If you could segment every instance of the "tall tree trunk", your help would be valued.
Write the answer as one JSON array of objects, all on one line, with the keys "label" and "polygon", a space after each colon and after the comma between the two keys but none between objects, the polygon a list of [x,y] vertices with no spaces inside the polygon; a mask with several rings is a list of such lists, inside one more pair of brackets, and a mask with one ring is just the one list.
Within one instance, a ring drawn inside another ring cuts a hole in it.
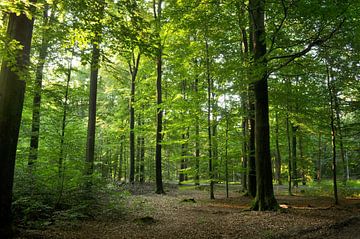
[{"label": "tall tree trunk", "polygon": [[130,141],[129,139],[130,145],[130,174],[129,179],[130,177],[130,183],[134,183],[135,173],[135,135],[134,131],[135,121],[135,111],[134,107],[135,103],[135,90],[136,80],[140,59],[140,53],[139,53],[135,56],[134,50],[132,50],[131,61],[130,59],[129,66],[129,70],[131,74],[131,83],[130,104]]},{"label": "tall tree trunk", "polygon": [[211,104],[211,98],[212,88],[211,90],[212,82],[210,73],[210,69],[209,48],[208,41],[207,37],[205,41],[206,59],[206,67],[207,87],[207,111],[208,141],[208,145],[209,165],[209,169],[210,189],[210,199],[215,199],[214,194],[214,181],[213,162],[213,154],[212,137],[212,133],[211,112],[212,111]]},{"label": "tall tree trunk", "polygon": [[59,190],[58,188],[59,193],[58,198],[55,206],[59,206],[62,197],[64,185],[64,167],[63,163],[64,159],[64,154],[65,136],[65,132],[67,121],[68,98],[69,92],[69,86],[71,78],[72,68],[72,56],[69,60],[68,65],[69,63],[68,69],[66,75],[67,78],[66,82],[66,86],[64,99],[63,108],[63,113],[61,131],[60,146],[60,150],[58,164],[58,178]]},{"label": "tall tree trunk", "polygon": [[337,206],[338,202],[337,181],[336,162],[336,130],[335,126],[334,107],[334,86],[332,80],[331,82],[331,78],[329,66],[327,66],[327,84],[329,93],[330,105],[330,124],[331,128],[332,148],[332,164],[333,180],[333,184],[334,202]]},{"label": "tall tree trunk", "polygon": [[[2,61],[0,76],[0,163],[0,219],[1,224],[0,229],[0,238],[9,238],[13,237],[11,208],[15,161],[18,138],[25,91],[25,79],[27,76],[27,67],[29,63],[31,43],[34,18],[28,19],[23,11],[20,15],[14,13],[10,13],[7,30],[7,35],[9,39],[18,41],[23,47],[16,52],[16,58],[13,63],[4,58]],[[35,3],[35,1],[30,2]]]},{"label": "tall tree trunk", "polygon": [[162,150],[162,121],[163,117],[162,100],[162,60],[163,48],[160,36],[161,26],[162,0],[157,0],[153,0],[154,16],[157,26],[158,47],[156,59],[157,61],[157,78],[156,82],[157,96],[157,119],[156,142],[156,150],[155,154],[156,168],[156,194],[164,194],[163,184],[162,179],[162,154],[161,156]]},{"label": "tall tree trunk", "polygon": [[288,194],[291,195],[292,195],[292,160],[291,146],[290,135],[290,125],[288,113],[287,112],[286,119],[286,130],[287,134],[288,150]]},{"label": "tall tree trunk", "polygon": [[321,166],[322,150],[321,133],[322,132],[319,132],[318,143],[318,155],[316,165],[316,179],[319,183],[321,180]]},{"label": "tall tree trunk", "polygon": [[[200,141],[200,133],[199,118],[198,114],[196,114],[195,119],[195,185],[200,185]],[[198,94],[198,85],[199,81],[197,77],[195,80],[195,89],[196,97]],[[198,100],[197,101],[198,103]]]},{"label": "tall tree trunk", "polygon": [[340,112],[340,106],[339,102],[340,100],[338,96],[337,90],[334,85],[333,99],[334,103],[334,107],[336,119],[336,123],[337,133],[340,149],[340,155],[342,164],[343,176],[343,182],[346,186],[347,178],[347,169],[345,159],[345,153],[343,141],[342,127],[341,123]]},{"label": "tall tree trunk", "polygon": [[51,12],[52,16],[48,17],[49,5],[45,4],[43,15],[43,29],[41,44],[39,51],[39,59],[36,68],[35,82],[33,102],[32,123],[30,145],[30,149],[28,163],[29,166],[32,166],[37,159],[38,155],[39,134],[40,130],[40,117],[41,97],[43,74],[44,65],[48,54],[48,45],[49,41],[48,30],[46,30],[50,27],[53,17],[54,11]]},{"label": "tall tree trunk", "polygon": [[298,128],[299,127],[295,126],[291,123],[292,135],[292,167],[293,185],[294,187],[298,187],[298,182],[297,165],[297,133],[296,133]]},{"label": "tall tree trunk", "polygon": [[93,173],[94,167],[95,143],[96,116],[97,91],[98,75],[99,70],[100,52],[100,38],[98,35],[98,41],[94,40],[93,44],[91,65],[90,82],[89,106],[88,121],[87,139],[86,152],[85,172],[86,178],[86,189],[90,189],[92,182],[91,178]]},{"label": "tall tree trunk", "polygon": [[255,116],[254,114],[255,110],[254,97],[253,92],[254,94],[254,88],[253,84],[250,84],[248,92],[249,92],[249,120],[250,124],[249,133],[249,151],[248,172],[248,192],[251,197],[255,198],[256,196],[256,170],[255,149]]},{"label": "tall tree trunk", "polygon": [[278,113],[276,110],[275,115],[275,122],[276,120],[275,127],[275,135],[276,153],[276,168],[276,179],[279,185],[282,185],[281,176],[281,156],[279,144],[279,130]]},{"label": "tall tree trunk", "polygon": [[302,185],[306,185],[306,180],[307,182],[306,178],[305,169],[304,155],[303,138],[303,133],[304,132],[300,131],[299,138],[299,151],[300,155],[299,156],[301,157],[299,157],[301,164],[301,173],[302,181]]},{"label": "tall tree trunk", "polygon": [[118,181],[121,181],[122,179],[123,173],[122,175],[123,167],[123,161],[124,157],[123,159],[124,143],[124,136],[121,136],[120,148],[119,155],[119,162],[118,177]]},{"label": "tall tree trunk", "polygon": [[254,66],[257,67],[253,69],[255,100],[255,147],[256,169],[256,177],[257,189],[255,201],[253,207],[254,210],[264,211],[265,210],[273,210],[278,208],[278,205],[274,195],[272,179],[272,170],[270,152],[269,116],[268,95],[268,91],[266,63],[265,54],[266,56],[266,43],[264,17],[265,0],[249,0],[249,8],[253,30],[253,44]]}]

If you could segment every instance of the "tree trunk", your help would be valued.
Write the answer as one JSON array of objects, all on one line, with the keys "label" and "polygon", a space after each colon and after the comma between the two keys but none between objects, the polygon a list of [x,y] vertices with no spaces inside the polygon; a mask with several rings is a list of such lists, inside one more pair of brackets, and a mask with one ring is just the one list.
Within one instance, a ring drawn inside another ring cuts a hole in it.
[{"label": "tree trunk", "polygon": [[39,134],[40,130],[40,118],[41,96],[42,87],[43,73],[44,66],[48,53],[48,47],[49,39],[47,27],[50,27],[51,21],[53,18],[54,11],[51,12],[52,16],[48,16],[49,5],[45,4],[43,15],[43,27],[44,29],[42,35],[42,40],[41,45],[39,51],[39,61],[36,67],[35,84],[34,91],[32,119],[32,123],[30,144],[30,148],[28,164],[31,167],[37,159],[38,155]]},{"label": "tree trunk", "polygon": [[156,150],[155,154],[156,168],[156,194],[164,194],[163,184],[162,179],[162,154],[161,156],[162,150],[162,120],[163,116],[162,101],[162,54],[163,48],[160,37],[161,26],[162,0],[158,0],[157,5],[155,0],[153,0],[154,15],[157,25],[158,48],[157,53],[156,59],[157,63],[157,78],[156,82],[157,96],[157,119],[156,142]]},{"label": "tree trunk", "polygon": [[298,187],[298,182],[297,165],[297,139],[296,134],[298,127],[293,125],[291,122],[292,136],[292,167],[293,185],[294,187]]},{"label": "tree trunk", "polygon": [[321,136],[321,132],[319,132],[318,143],[318,156],[316,164],[316,179],[319,183],[321,180],[321,167],[322,149]]},{"label": "tree trunk", "polygon": [[90,83],[89,106],[88,121],[87,140],[85,169],[86,181],[86,189],[90,189],[92,182],[91,178],[93,173],[94,167],[95,143],[96,116],[97,89],[98,77],[99,66],[100,56],[100,47],[99,45],[100,41],[94,41],[93,45],[91,66]]},{"label": "tree trunk", "polygon": [[[17,144],[18,140],[25,89],[25,79],[27,76],[27,67],[29,63],[31,43],[34,18],[30,19],[23,13],[19,14],[11,13],[9,17],[7,32],[9,39],[18,41],[23,47],[16,52],[16,57],[14,64],[3,58],[0,75],[0,163],[0,221],[2,225],[0,227],[0,238],[9,238],[13,237],[11,208],[14,173]],[[36,1],[30,1],[34,3]]]},{"label": "tree trunk", "polygon": [[330,103],[330,124],[331,128],[332,148],[332,164],[333,180],[333,184],[334,202],[337,206],[338,202],[337,182],[336,161],[336,130],[335,126],[334,107],[334,97],[333,99],[334,93],[334,86],[332,80],[331,82],[330,70],[328,66],[327,67],[327,84],[329,93]]},{"label": "tree trunk", "polygon": [[288,151],[288,194],[291,195],[292,195],[292,156],[291,149],[290,132],[290,126],[288,113],[287,112],[286,119],[286,129],[287,133]]},{"label": "tree trunk", "polygon": [[347,182],[347,169],[345,159],[345,152],[343,142],[343,138],[341,121],[340,114],[339,97],[337,96],[338,94],[336,89],[334,85],[333,99],[334,103],[334,107],[336,119],[336,123],[337,133],[340,149],[340,155],[342,164],[343,176],[343,182],[345,186]]},{"label": "tree trunk", "polygon": [[206,65],[207,85],[207,111],[208,141],[208,145],[209,165],[209,169],[210,189],[210,199],[215,199],[214,194],[214,181],[213,162],[213,155],[212,136],[212,132],[211,113],[212,109],[211,108],[211,94],[212,90],[211,87],[212,85],[210,73],[210,67],[209,50],[208,39],[206,38],[205,46],[206,54]]},{"label": "tree trunk", "polygon": [[250,83],[248,93],[249,91],[249,120],[250,124],[249,133],[249,151],[248,172],[248,192],[251,197],[255,198],[256,196],[256,170],[255,149],[255,118],[254,111],[255,113],[254,94],[254,85]]},{"label": "tree trunk", "polygon": [[257,189],[255,201],[253,207],[254,210],[264,211],[265,210],[273,210],[279,208],[273,192],[272,176],[272,172],[270,152],[269,116],[268,95],[268,91],[266,63],[265,54],[266,56],[266,43],[264,19],[265,0],[250,0],[249,4],[251,20],[253,28],[253,42],[254,47],[253,51],[255,67],[253,74],[255,82],[254,81],[255,103],[255,147],[256,169],[256,177]]},{"label": "tree trunk", "polygon": [[63,113],[61,131],[60,146],[60,150],[58,164],[58,175],[59,193],[58,198],[56,203],[57,207],[59,205],[62,198],[63,189],[64,185],[64,168],[63,164],[64,158],[64,152],[65,136],[65,132],[67,120],[68,99],[69,89],[69,84],[71,79],[72,67],[72,57],[71,59],[70,57],[68,70],[66,76],[67,76],[65,94],[63,106]]},{"label": "tree trunk", "polygon": [[[200,141],[199,143],[200,137],[200,133],[199,118],[198,114],[196,114],[195,119],[195,185],[200,185]],[[198,94],[198,85],[199,81],[197,77],[195,80],[195,92],[197,96]]]},{"label": "tree trunk", "polygon": [[281,176],[281,156],[279,144],[279,126],[278,117],[278,113],[276,110],[275,115],[275,122],[276,120],[275,127],[275,135],[276,153],[276,175],[276,179],[279,185],[282,185]]},{"label": "tree trunk", "polygon": [[129,138],[130,145],[129,149],[130,149],[130,183],[134,183],[135,173],[135,135],[134,131],[135,121],[135,111],[134,107],[135,101],[135,90],[136,80],[140,59],[140,53],[138,53],[136,57],[133,49],[131,57],[132,58],[130,63],[129,64],[129,70],[131,74],[131,83],[130,104],[130,140]]}]

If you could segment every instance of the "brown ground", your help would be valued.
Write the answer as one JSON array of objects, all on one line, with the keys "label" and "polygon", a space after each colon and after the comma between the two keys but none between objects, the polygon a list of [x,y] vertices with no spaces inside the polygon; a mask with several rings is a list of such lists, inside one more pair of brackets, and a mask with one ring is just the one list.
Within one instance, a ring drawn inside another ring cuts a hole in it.
[{"label": "brown ground", "polygon": [[[142,195],[130,196],[128,203],[131,210],[125,215],[121,217],[100,217],[93,220],[67,224],[63,223],[57,223],[48,227],[45,231],[33,230],[23,231],[19,238],[81,238],[85,239],[106,238],[248,238],[252,239],[263,238],[293,238],[308,239],[312,238],[347,239],[353,239],[360,238],[360,198],[342,199],[339,206],[334,206],[332,198],[326,197],[294,196],[277,195],[278,202],[284,208],[276,212],[257,212],[248,210],[251,202],[249,198],[240,196],[239,192],[231,191],[230,198],[225,198],[223,189],[218,188],[216,195],[217,200],[208,200],[208,191],[191,189],[185,190],[172,190],[165,195],[156,195],[152,193],[146,193]],[[189,198],[188,202],[182,201]]]}]

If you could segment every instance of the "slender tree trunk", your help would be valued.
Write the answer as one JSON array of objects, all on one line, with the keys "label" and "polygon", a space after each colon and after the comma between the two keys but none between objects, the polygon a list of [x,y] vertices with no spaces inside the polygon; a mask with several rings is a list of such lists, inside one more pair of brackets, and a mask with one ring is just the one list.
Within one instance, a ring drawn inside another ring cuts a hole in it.
[{"label": "slender tree trunk", "polygon": [[[0,229],[0,238],[9,238],[13,237],[11,208],[12,196],[12,192],[16,154],[24,97],[25,89],[25,79],[27,76],[27,67],[29,64],[31,43],[34,18],[30,19],[26,17],[25,13],[18,14],[12,13],[9,16],[7,31],[9,39],[18,41],[23,47],[16,52],[16,58],[14,62],[9,62],[5,57],[2,61],[0,76],[0,165],[0,220],[1,224]],[[35,3],[35,1],[30,2]]]},{"label": "slender tree trunk", "polygon": [[[44,65],[48,54],[48,46],[49,40],[48,31],[46,28],[50,26],[51,22],[52,21],[48,20],[53,18],[52,16],[48,17],[49,5],[45,4],[43,15],[43,27],[44,29],[42,35],[42,40],[41,45],[39,51],[39,60],[36,69],[35,82],[33,103],[32,122],[29,157],[28,164],[31,167],[37,159],[38,155],[39,134],[40,130],[40,117],[41,97],[43,74]],[[50,12],[53,16],[54,11]]]},{"label": "slender tree trunk", "polygon": [[154,16],[155,20],[157,23],[158,51],[157,49],[157,78],[156,82],[157,96],[157,119],[156,142],[156,153],[155,157],[156,165],[156,194],[164,194],[163,184],[162,179],[162,154],[161,156],[162,150],[162,122],[163,118],[162,99],[162,54],[163,48],[160,37],[161,26],[162,0],[157,0],[153,0]]},{"label": "slender tree trunk", "polygon": [[123,167],[123,159],[124,143],[124,135],[123,137],[122,135],[120,144],[119,161],[118,177],[118,181],[121,181],[122,179],[123,173],[122,175]]},{"label": "slender tree trunk", "polygon": [[214,194],[214,182],[213,161],[213,153],[212,136],[212,132],[211,113],[212,109],[211,108],[211,98],[212,88],[211,90],[212,82],[210,72],[210,67],[209,50],[208,39],[206,38],[205,46],[206,52],[206,64],[207,86],[207,98],[208,96],[207,103],[207,111],[208,135],[208,145],[209,165],[209,169],[210,189],[210,199],[215,199]]},{"label": "slender tree trunk", "polygon": [[266,56],[266,43],[264,17],[265,0],[250,0],[249,5],[251,19],[253,30],[253,47],[254,63],[255,69],[253,69],[255,98],[255,147],[256,169],[256,178],[257,188],[255,201],[253,207],[254,210],[264,211],[265,210],[273,210],[278,208],[278,205],[274,195],[272,179],[272,170],[270,152],[269,114],[268,97],[268,91],[266,63],[265,54]]},{"label": "slender tree trunk", "polygon": [[292,167],[293,185],[294,187],[298,187],[298,182],[297,165],[297,133],[296,133],[298,128],[299,127],[295,126],[291,123],[292,135]]},{"label": "slender tree trunk", "polygon": [[342,127],[341,122],[340,113],[339,98],[336,89],[334,85],[333,99],[334,103],[334,107],[336,119],[336,123],[337,133],[340,149],[340,155],[342,164],[343,176],[343,182],[346,186],[347,180],[347,169],[345,159],[345,153],[343,141]]},{"label": "slender tree trunk", "polygon": [[334,97],[333,99],[334,91],[334,87],[332,82],[331,81],[330,70],[328,66],[327,68],[327,82],[330,99],[330,120],[332,144],[332,164],[333,180],[333,184],[334,202],[337,206],[338,202],[337,182],[336,163],[336,130],[335,126],[334,107]]},{"label": "slender tree trunk", "polygon": [[316,178],[319,183],[321,180],[321,166],[322,150],[321,133],[322,132],[319,132],[318,143],[318,156],[316,164]]},{"label": "slender tree trunk", "polygon": [[69,64],[66,76],[67,77],[66,84],[65,94],[63,106],[63,113],[61,131],[60,146],[60,150],[58,164],[58,174],[59,194],[56,204],[58,207],[62,198],[64,183],[64,154],[65,136],[65,132],[67,121],[68,98],[69,92],[69,86],[71,78],[72,68],[72,57],[71,57],[68,64]]},{"label": "slender tree trunk", "polygon": [[135,90],[136,80],[140,59],[140,53],[138,53],[135,57],[134,51],[133,49],[131,58],[131,63],[129,63],[129,70],[131,74],[131,83],[130,104],[130,141],[129,139],[130,145],[130,174],[129,179],[130,177],[130,183],[134,183],[135,173],[135,135],[134,131],[135,121],[135,111],[134,107],[135,103]]},{"label": "slender tree trunk", "polygon": [[307,182],[306,178],[305,169],[304,154],[303,141],[303,136],[302,131],[300,131],[299,138],[299,147],[300,155],[301,169],[302,185],[306,185],[306,180]]},{"label": "slender tree trunk", "polygon": [[292,195],[292,155],[291,151],[290,130],[290,126],[289,117],[287,113],[286,118],[286,129],[287,133],[288,151],[288,194],[291,195]]},{"label": "slender tree trunk", "polygon": [[282,185],[281,176],[281,156],[279,142],[279,126],[278,117],[278,113],[276,110],[275,115],[275,122],[276,120],[275,127],[275,135],[276,153],[276,179],[279,185]]},{"label": "slender tree trunk", "polygon": [[142,135],[141,137],[140,150],[140,183],[144,183],[145,181],[145,139]]},{"label": "slender tree trunk", "polygon": [[[200,141],[200,130],[199,121],[199,117],[196,113],[195,120],[195,185],[200,185]],[[198,94],[198,85],[199,81],[197,77],[195,80],[195,89],[196,97]],[[198,103],[198,100],[197,101]]]}]

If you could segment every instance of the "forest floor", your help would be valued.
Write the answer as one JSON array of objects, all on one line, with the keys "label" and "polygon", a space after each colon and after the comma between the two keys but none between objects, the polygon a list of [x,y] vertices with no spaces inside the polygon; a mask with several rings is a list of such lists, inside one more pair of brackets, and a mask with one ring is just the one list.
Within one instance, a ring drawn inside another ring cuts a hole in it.
[{"label": "forest floor", "polygon": [[43,230],[22,230],[18,238],[82,238],[86,239],[121,238],[248,238],[255,239],[259,238],[270,239],[296,238],[305,239],[315,238],[342,239],[353,239],[360,238],[360,198],[341,198],[339,205],[334,206],[333,199],[329,197],[307,196],[298,189],[293,197],[285,195],[284,188],[275,188],[276,197],[282,209],[275,212],[264,212],[250,211],[251,199],[244,196],[237,190],[239,186],[232,185],[229,198],[225,198],[224,186],[217,186],[215,192],[216,200],[210,200],[207,189],[196,189],[192,186],[168,187],[166,195],[157,195],[153,193],[153,186],[148,185],[144,187],[132,188],[133,195],[127,196],[125,208],[132,208],[121,215],[112,215],[106,212],[92,219],[80,220],[74,222],[58,221],[48,226]]}]

